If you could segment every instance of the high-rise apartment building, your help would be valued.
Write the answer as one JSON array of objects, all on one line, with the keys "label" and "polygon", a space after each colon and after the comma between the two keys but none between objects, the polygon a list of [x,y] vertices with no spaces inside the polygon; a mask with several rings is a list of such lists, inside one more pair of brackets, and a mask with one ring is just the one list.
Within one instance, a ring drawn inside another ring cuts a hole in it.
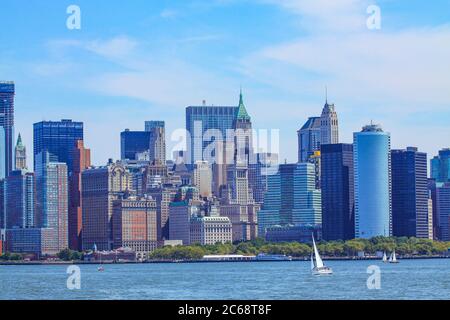
[{"label": "high-rise apartment building", "polygon": [[326,144],[321,146],[321,184],[322,206],[322,234],[324,239],[329,241],[334,240],[346,240],[354,238],[354,189],[353,156],[353,144]]},{"label": "high-rise apartment building", "polygon": [[377,236],[389,236],[392,234],[391,211],[391,164],[390,141],[390,134],[383,131],[380,126],[371,124],[364,127],[361,132],[354,133],[354,181],[355,203],[355,236],[358,238],[369,238]]},{"label": "high-rise apartment building", "polygon": [[18,170],[27,169],[26,154],[26,149],[24,145],[23,144],[22,139],[20,133],[19,134],[15,148],[15,170]]},{"label": "high-rise apartment building", "polygon": [[13,81],[0,81],[0,179],[5,179],[14,168],[13,148],[14,140],[14,107],[15,85]]},{"label": "high-rise apartment building", "polygon": [[91,250],[95,244],[99,250],[109,250],[113,249],[112,218],[113,201],[118,199],[119,196],[131,191],[131,175],[120,162],[114,163],[110,162],[105,167],[90,168],[83,171],[81,180],[82,184],[81,190],[82,198],[82,246],[83,250]]},{"label": "high-rise apartment building", "polygon": [[427,170],[427,154],[419,151],[413,147],[409,147],[405,150],[392,150],[391,154],[392,172],[392,224],[393,236],[401,237],[404,236],[430,239],[433,235],[429,233],[428,191]]},{"label": "high-rise apartment building", "polygon": [[436,191],[436,199],[435,201],[436,205],[436,209],[437,221],[436,222],[438,230],[438,234],[439,240],[444,241],[450,241],[450,183],[449,182],[445,183],[437,183],[435,193]]}]

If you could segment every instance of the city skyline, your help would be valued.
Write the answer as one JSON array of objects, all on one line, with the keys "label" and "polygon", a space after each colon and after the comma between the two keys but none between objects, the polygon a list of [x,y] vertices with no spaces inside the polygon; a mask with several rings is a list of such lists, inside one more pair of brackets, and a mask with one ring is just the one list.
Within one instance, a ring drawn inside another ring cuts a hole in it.
[{"label": "city skyline", "polygon": [[[24,143],[30,151],[32,136],[32,124],[44,120],[74,119],[85,123],[85,144],[93,150],[92,163],[101,166],[110,158],[119,159],[120,146],[117,140],[124,129],[141,130],[143,120],[161,119],[167,122],[166,135],[169,152],[173,146],[170,137],[175,128],[184,128],[182,113],[187,105],[200,105],[203,99],[210,105],[235,105],[238,87],[242,85],[246,98],[246,106],[257,129],[280,129],[280,161],[296,162],[296,132],[311,114],[318,114],[325,99],[325,85],[329,88],[328,101],[335,104],[340,117],[340,142],[350,143],[355,132],[372,119],[392,134],[392,149],[402,149],[413,144],[430,157],[449,144],[444,140],[450,133],[446,124],[450,116],[446,105],[449,100],[446,56],[450,55],[446,46],[450,37],[446,14],[449,4],[443,1],[429,8],[417,1],[393,3],[379,0],[383,25],[380,30],[368,30],[366,25],[368,1],[338,0],[331,4],[290,1],[236,1],[213,1],[206,4],[198,1],[149,4],[141,0],[135,7],[106,2],[93,5],[86,1],[78,1],[82,14],[81,30],[69,30],[65,27],[67,3],[51,4],[27,3],[27,10],[22,9],[19,2],[5,4],[0,16],[11,28],[0,31],[4,41],[0,49],[0,59],[9,62],[0,64],[2,79],[16,81],[15,119],[15,140],[20,131]],[[20,11],[23,17],[20,24],[10,19]],[[422,132],[411,141],[409,132]],[[32,163],[32,152],[28,152],[28,164]],[[117,138],[104,141],[105,134]],[[244,18],[251,14],[252,22]],[[249,28],[259,23],[259,28]],[[38,23],[40,28],[31,28]]]}]

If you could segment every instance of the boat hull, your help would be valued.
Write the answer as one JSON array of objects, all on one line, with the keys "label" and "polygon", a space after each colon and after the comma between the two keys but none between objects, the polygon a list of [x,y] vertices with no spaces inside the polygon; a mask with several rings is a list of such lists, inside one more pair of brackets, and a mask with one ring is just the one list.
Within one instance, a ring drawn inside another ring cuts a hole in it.
[{"label": "boat hull", "polygon": [[329,275],[333,274],[333,270],[331,268],[327,267],[324,267],[320,268],[315,268],[311,270],[312,274],[315,275]]}]

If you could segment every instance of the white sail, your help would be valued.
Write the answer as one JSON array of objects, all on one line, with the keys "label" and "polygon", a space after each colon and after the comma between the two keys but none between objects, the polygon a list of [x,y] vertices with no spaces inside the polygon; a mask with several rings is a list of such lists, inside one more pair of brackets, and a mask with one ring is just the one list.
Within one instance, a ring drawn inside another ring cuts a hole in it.
[{"label": "white sail", "polygon": [[313,256],[311,253],[311,269],[312,271],[315,267],[315,265],[313,260]]},{"label": "white sail", "polygon": [[385,253],[384,251],[382,261],[385,262],[387,261],[386,251]]},{"label": "white sail", "polygon": [[392,257],[392,262],[397,262],[395,251],[394,249]]},{"label": "white sail", "polygon": [[393,260],[393,253],[391,253],[389,258],[389,262],[392,262]]},{"label": "white sail", "polygon": [[317,268],[321,268],[324,267],[323,261],[322,260],[320,256],[316,245],[314,239],[314,235],[312,238],[314,250],[315,258],[316,262],[316,266]]}]

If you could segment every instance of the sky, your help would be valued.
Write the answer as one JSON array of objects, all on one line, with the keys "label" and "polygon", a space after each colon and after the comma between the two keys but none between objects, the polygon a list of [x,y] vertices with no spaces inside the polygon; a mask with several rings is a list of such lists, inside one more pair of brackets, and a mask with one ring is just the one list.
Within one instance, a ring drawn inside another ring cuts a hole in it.
[{"label": "sky", "polygon": [[[450,146],[450,0],[428,2],[419,0],[202,0],[134,0],[129,2],[110,0],[0,0],[0,80],[12,80],[16,82],[15,125],[16,135],[21,132],[31,164],[33,123],[45,120],[71,119],[85,122],[85,145],[91,149],[93,164],[102,165],[110,158],[118,159],[120,155],[120,132],[125,129],[144,130],[144,120],[166,120],[168,155],[180,141],[171,141],[172,134],[185,127],[185,107],[191,105],[200,105],[204,99],[208,105],[237,105],[241,86],[245,103],[255,129],[280,130],[280,158],[294,163],[297,159],[297,131],[309,117],[320,115],[325,99],[325,87],[328,87],[328,101],[335,103],[340,123],[340,142],[352,143],[352,134],[371,121],[382,125],[383,129],[391,133],[392,148],[415,146],[433,156],[440,149]],[[81,9],[80,30],[67,28],[67,7],[75,4]],[[367,22],[373,15],[369,5],[377,5],[380,11],[380,28],[368,28]]]}]

